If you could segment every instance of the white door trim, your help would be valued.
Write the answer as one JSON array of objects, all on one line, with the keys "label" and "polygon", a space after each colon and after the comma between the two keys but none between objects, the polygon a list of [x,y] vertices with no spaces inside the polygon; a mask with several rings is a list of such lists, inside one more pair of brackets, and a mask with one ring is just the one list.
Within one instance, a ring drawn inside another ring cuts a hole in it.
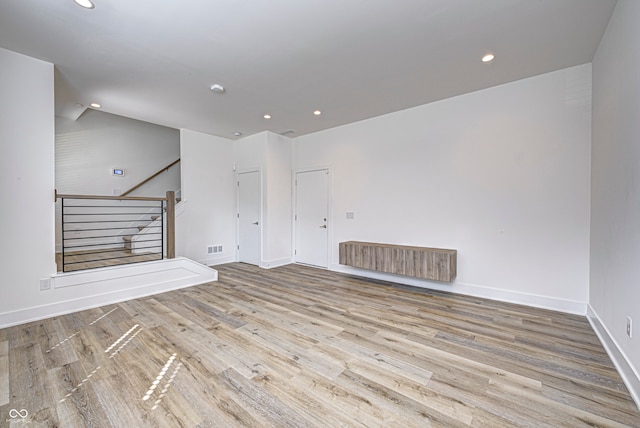
[{"label": "white door trim", "polygon": [[259,174],[260,188],[259,220],[260,224],[260,257],[259,266],[262,267],[263,253],[264,230],[263,211],[263,179],[262,168],[258,167],[254,167],[252,168],[240,169],[236,171],[235,180],[236,178],[236,238],[235,259],[236,263],[240,261],[240,253],[239,249],[240,237],[240,224],[239,217],[240,201],[239,180],[239,176],[242,174],[252,173],[256,172]]},{"label": "white door trim", "polygon": [[332,187],[332,170],[330,165],[319,165],[317,166],[313,166],[298,168],[292,171],[292,188],[293,200],[292,219],[293,231],[292,235],[293,261],[296,264],[304,264],[297,261],[296,247],[297,237],[297,223],[296,219],[297,213],[297,174],[300,173],[320,171],[327,171],[327,258],[327,269],[331,266],[333,253],[332,245],[333,241],[333,234]]}]

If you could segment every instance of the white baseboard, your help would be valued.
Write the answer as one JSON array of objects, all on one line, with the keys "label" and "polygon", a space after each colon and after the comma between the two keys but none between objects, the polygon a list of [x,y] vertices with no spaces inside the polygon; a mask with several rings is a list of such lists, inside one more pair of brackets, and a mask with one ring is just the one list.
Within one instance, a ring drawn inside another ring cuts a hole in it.
[{"label": "white baseboard", "polygon": [[[87,295],[75,299],[71,299],[0,314],[0,328],[21,324],[137,298],[218,280],[217,271],[185,258],[181,258],[170,259],[127,265],[102,268],[86,271],[56,274],[51,277],[51,290],[42,291],[46,293],[67,292],[66,287],[73,287]],[[103,290],[114,290],[95,294],[85,291],[90,289]]]},{"label": "white baseboard", "polygon": [[214,266],[223,264],[232,263],[237,261],[236,257],[235,256],[219,257],[213,257],[200,260],[198,262],[207,266]]},{"label": "white baseboard", "polygon": [[586,315],[586,309],[587,303],[556,298],[482,286],[457,282],[451,284],[424,280],[415,278],[355,268],[338,264],[332,264],[329,269],[335,271],[375,279],[423,288],[437,290],[500,301],[568,313],[580,315]]},{"label": "white baseboard", "polygon": [[[266,269],[270,269],[289,264],[293,263],[292,258],[286,258],[284,259],[275,260],[267,261],[262,261],[262,263],[259,267]],[[225,258],[209,259],[204,261],[200,261],[200,262],[209,266],[214,266],[222,264],[238,262],[238,259],[235,257],[227,257]]]},{"label": "white baseboard", "polygon": [[270,269],[285,265],[290,264],[293,262],[291,258],[289,257],[290,258],[285,258],[281,259],[266,261],[262,260],[261,268]]},{"label": "white baseboard", "polygon": [[587,317],[592,327],[624,382],[632,397],[640,410],[640,376],[638,372],[638,368],[634,368],[629,359],[624,352],[619,346],[591,305],[588,305],[587,312]]}]

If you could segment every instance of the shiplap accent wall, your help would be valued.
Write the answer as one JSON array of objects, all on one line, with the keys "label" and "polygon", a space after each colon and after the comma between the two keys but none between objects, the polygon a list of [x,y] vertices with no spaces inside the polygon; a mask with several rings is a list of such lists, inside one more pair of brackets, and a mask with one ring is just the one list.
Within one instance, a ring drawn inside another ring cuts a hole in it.
[{"label": "shiplap accent wall", "polygon": [[[89,109],[76,122],[56,116],[56,185],[59,193],[112,195],[114,189],[125,191],[180,157],[180,139],[178,130],[94,110]],[[158,177],[168,188],[162,190],[152,187],[142,190],[145,196],[162,197],[166,190],[176,190],[180,188],[180,176],[179,167],[163,177]],[[124,177],[111,176],[112,167],[124,168],[126,172]]]}]

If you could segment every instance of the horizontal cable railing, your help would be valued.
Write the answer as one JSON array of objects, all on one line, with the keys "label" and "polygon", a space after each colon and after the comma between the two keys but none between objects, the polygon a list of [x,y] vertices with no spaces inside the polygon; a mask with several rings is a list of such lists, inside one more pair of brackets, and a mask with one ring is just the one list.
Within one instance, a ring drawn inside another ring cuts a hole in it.
[{"label": "horizontal cable railing", "polygon": [[175,192],[167,192],[166,198],[96,196],[92,195],[64,195],[56,194],[56,200],[61,200],[61,271],[65,272],[136,263],[175,257]]}]

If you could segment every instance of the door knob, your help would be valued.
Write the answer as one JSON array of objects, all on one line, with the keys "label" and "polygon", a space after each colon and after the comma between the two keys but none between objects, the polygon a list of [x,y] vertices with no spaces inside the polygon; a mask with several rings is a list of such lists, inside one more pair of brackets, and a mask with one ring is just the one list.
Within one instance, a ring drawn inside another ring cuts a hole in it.
[{"label": "door knob", "polygon": [[257,225],[260,223],[257,221],[252,223],[253,225]]}]

